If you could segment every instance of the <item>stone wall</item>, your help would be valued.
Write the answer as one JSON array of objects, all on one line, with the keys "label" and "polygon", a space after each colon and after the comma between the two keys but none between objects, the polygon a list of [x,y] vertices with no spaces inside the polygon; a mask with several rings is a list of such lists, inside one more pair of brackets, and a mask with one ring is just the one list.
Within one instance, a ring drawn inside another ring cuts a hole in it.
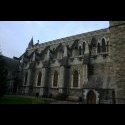
[{"label": "stone wall", "polygon": [[115,71],[114,70],[115,80],[114,85],[116,92],[117,103],[125,103],[125,21],[110,21],[110,32],[111,36],[110,34],[111,48],[111,58],[113,61],[113,67]]}]

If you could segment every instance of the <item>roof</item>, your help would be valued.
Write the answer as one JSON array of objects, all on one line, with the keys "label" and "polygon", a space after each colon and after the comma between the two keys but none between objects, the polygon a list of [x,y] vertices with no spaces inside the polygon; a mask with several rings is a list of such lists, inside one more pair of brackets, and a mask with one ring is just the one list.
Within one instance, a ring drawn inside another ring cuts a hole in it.
[{"label": "roof", "polygon": [[5,61],[8,69],[11,70],[18,70],[19,62],[18,60],[14,59],[4,56],[3,57],[3,58]]},{"label": "roof", "polygon": [[49,46],[50,50],[54,50],[54,49],[58,48],[59,44],[63,44],[68,43],[69,47],[70,45],[72,46],[76,46],[76,43],[78,43],[73,41],[77,41],[81,39],[88,39],[88,38],[90,39],[97,36],[107,35],[111,32],[109,32],[109,28],[104,28],[106,29],[103,29],[92,31],[85,33],[83,33],[67,37],[58,39],[51,41],[50,41],[43,43],[39,44],[39,46],[35,46],[35,44],[32,48],[26,49],[26,50],[19,58],[21,59],[23,55],[25,55],[27,52],[27,55],[31,55],[31,53],[35,51],[37,49],[41,52],[39,53],[44,52],[45,52],[45,51]]}]

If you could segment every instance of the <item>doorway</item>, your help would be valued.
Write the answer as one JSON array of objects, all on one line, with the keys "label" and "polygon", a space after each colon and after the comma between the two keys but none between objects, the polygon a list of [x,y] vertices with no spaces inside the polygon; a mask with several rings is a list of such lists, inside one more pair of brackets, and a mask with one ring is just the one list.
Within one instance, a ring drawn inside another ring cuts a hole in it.
[{"label": "doorway", "polygon": [[96,96],[94,92],[93,91],[89,91],[87,95],[87,104],[96,104]]}]

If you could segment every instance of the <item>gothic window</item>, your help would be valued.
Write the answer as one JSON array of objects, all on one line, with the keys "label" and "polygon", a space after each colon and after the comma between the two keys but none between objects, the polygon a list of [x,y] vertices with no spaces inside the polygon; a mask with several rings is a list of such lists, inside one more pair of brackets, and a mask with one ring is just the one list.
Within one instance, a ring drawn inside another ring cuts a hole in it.
[{"label": "gothic window", "polygon": [[53,87],[57,87],[58,81],[58,72],[56,71],[55,70],[53,82]]},{"label": "gothic window", "polygon": [[79,48],[79,55],[81,55],[81,45]]},{"label": "gothic window", "polygon": [[27,83],[27,81],[28,73],[25,74],[25,78],[24,85],[28,84]]},{"label": "gothic window", "polygon": [[102,40],[102,52],[106,52],[106,43],[104,37]]},{"label": "gothic window", "polygon": [[101,47],[99,42],[97,48],[97,53],[100,53],[101,51]]},{"label": "gothic window", "polygon": [[85,42],[83,42],[83,55],[85,52]]},{"label": "gothic window", "polygon": [[91,47],[96,47],[97,45],[97,41],[95,37],[93,37],[91,43]]},{"label": "gothic window", "polygon": [[73,78],[73,87],[78,87],[78,71],[74,71]]},{"label": "gothic window", "polygon": [[41,84],[41,79],[42,75],[40,71],[38,75],[37,86],[40,86]]}]

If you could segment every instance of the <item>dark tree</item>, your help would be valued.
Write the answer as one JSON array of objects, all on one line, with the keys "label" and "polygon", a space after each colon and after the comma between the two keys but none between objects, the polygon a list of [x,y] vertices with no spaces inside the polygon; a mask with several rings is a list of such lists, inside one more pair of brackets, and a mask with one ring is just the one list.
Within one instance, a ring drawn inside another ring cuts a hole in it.
[{"label": "dark tree", "polygon": [[7,81],[7,73],[6,64],[4,59],[2,55],[0,55],[0,97],[1,97],[6,93]]}]

